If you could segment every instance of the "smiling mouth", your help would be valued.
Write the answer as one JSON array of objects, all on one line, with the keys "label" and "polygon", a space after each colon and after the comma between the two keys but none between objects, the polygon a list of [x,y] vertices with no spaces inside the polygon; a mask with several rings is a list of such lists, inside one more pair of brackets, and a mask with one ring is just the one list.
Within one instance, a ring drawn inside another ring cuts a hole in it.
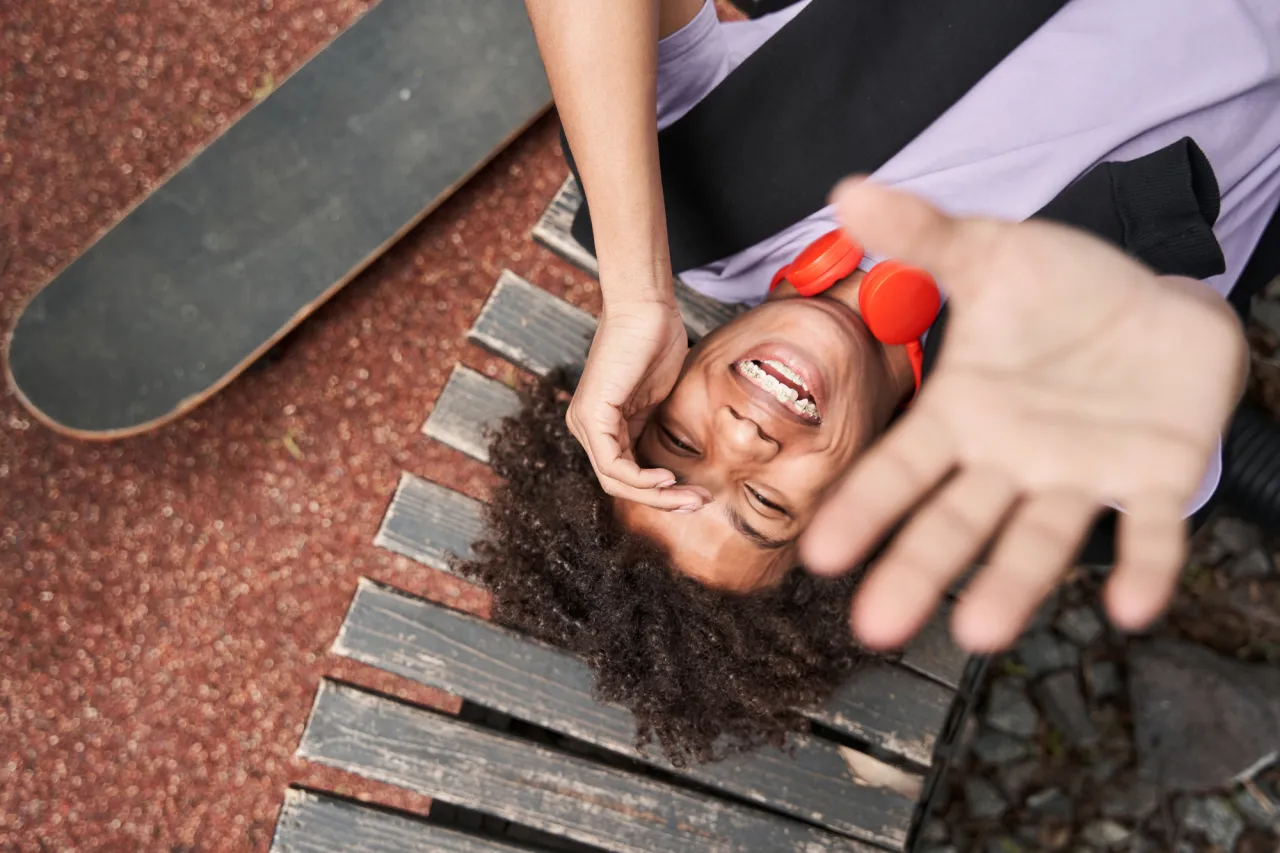
[{"label": "smiling mouth", "polygon": [[815,424],[821,424],[821,414],[812,393],[801,376],[782,362],[771,359],[754,360],[744,359],[733,364],[735,371],[749,382],[765,391],[806,421]]}]

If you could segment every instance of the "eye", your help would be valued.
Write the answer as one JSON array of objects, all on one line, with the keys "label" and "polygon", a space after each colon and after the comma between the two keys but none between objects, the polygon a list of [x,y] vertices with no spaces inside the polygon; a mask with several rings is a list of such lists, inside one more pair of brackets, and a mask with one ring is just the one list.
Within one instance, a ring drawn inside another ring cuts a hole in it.
[{"label": "eye", "polygon": [[749,485],[745,487],[748,493],[754,498],[756,502],[768,509],[786,516],[790,516],[787,510],[781,506],[766,498]]},{"label": "eye", "polygon": [[660,426],[661,434],[668,443],[677,450],[686,454],[693,455],[697,455],[697,450],[680,439],[669,429],[665,426]]}]

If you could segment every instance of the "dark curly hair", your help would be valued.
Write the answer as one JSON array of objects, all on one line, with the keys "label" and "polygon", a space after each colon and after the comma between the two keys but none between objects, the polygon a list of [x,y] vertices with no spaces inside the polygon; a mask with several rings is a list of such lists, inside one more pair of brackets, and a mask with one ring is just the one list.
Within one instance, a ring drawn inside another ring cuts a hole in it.
[{"label": "dark curly hair", "polygon": [[847,620],[855,578],[818,579],[797,568],[775,587],[742,594],[710,588],[676,571],[655,542],[625,530],[615,518],[586,455],[565,425],[564,373],[524,389],[522,412],[506,420],[491,438],[490,463],[504,481],[486,508],[486,535],[474,547],[472,561],[459,561],[454,569],[485,584],[492,591],[494,620],[582,656],[594,673],[597,699],[627,707],[635,717],[638,749],[655,739],[673,765],[711,761],[765,744],[785,746],[788,733],[807,729],[801,711],[822,704],[868,655],[851,638]]}]

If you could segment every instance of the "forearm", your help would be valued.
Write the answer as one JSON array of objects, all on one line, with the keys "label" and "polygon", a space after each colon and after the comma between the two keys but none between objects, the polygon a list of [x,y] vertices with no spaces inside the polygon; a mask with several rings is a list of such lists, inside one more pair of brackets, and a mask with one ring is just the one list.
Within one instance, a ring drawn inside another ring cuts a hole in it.
[{"label": "forearm", "polygon": [[656,79],[659,8],[658,0],[624,0],[620,2],[583,2],[579,0],[525,0],[551,84],[559,115],[570,143],[590,208],[605,305],[639,299],[672,299],[671,272],[658,156],[656,114]]}]

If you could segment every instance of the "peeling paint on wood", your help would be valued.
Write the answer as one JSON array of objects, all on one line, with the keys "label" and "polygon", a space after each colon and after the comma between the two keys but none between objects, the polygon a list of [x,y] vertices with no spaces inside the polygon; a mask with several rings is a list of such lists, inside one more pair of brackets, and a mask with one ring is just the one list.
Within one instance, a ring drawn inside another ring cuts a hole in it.
[{"label": "peeling paint on wood", "polygon": [[422,821],[303,790],[291,789],[287,792],[270,853],[529,853],[526,849],[459,832]]},{"label": "peeling paint on wood", "polygon": [[809,714],[811,718],[860,740],[864,740],[915,763],[921,771],[929,767],[938,738],[942,731],[955,696],[943,686],[902,668],[893,666],[879,666],[859,672],[841,688],[824,708]]},{"label": "peeling paint on wood", "polygon": [[299,756],[538,829],[620,853],[683,853],[697,851],[844,851],[873,853],[874,847],[788,819],[695,793],[486,730],[431,711],[416,708],[327,681],[322,683],[299,749]]},{"label": "peeling paint on wood", "polygon": [[598,277],[598,264],[595,256],[573,237],[571,231],[574,218],[583,201],[581,188],[571,174],[562,185],[548,207],[534,227],[530,236],[567,261],[594,277]]},{"label": "peeling paint on wood", "polygon": [[458,364],[454,368],[439,398],[422,428],[424,434],[487,464],[489,460],[487,431],[498,426],[502,419],[519,411],[519,398],[516,392],[502,383],[487,378],[466,366]]},{"label": "peeling paint on wood", "polygon": [[629,711],[593,700],[589,668],[573,656],[471,616],[362,580],[334,648],[334,652],[452,693],[483,707],[491,708],[609,750],[628,755],[699,782],[771,808],[895,850],[903,849],[914,804],[887,792],[867,790],[851,785],[845,763],[833,744],[819,738],[798,738],[794,756],[769,748],[716,763],[676,770],[655,749],[640,753],[633,748],[635,728]]},{"label": "peeling paint on wood", "polygon": [[[812,718],[862,741],[867,741],[924,768],[930,764],[935,742],[943,729],[954,695],[953,691],[899,665],[881,665],[859,672],[839,691],[825,709],[808,714]],[[437,562],[443,561],[442,547],[451,540],[454,547],[470,547],[470,539],[463,543],[459,529],[468,529],[477,537],[483,528],[480,503],[406,473],[387,517],[395,519],[397,552],[413,557],[414,546]],[[444,506],[436,510],[428,501],[441,497]]]},{"label": "peeling paint on wood", "polygon": [[468,333],[468,340],[539,376],[545,376],[558,367],[581,368],[595,332],[596,320],[591,315],[537,288],[508,270],[504,270],[475,323]]},{"label": "peeling paint on wood", "polygon": [[450,571],[448,560],[453,553],[469,559],[471,544],[479,538],[483,530],[480,502],[410,474],[404,473],[374,541],[375,545],[405,556],[441,571]]}]

